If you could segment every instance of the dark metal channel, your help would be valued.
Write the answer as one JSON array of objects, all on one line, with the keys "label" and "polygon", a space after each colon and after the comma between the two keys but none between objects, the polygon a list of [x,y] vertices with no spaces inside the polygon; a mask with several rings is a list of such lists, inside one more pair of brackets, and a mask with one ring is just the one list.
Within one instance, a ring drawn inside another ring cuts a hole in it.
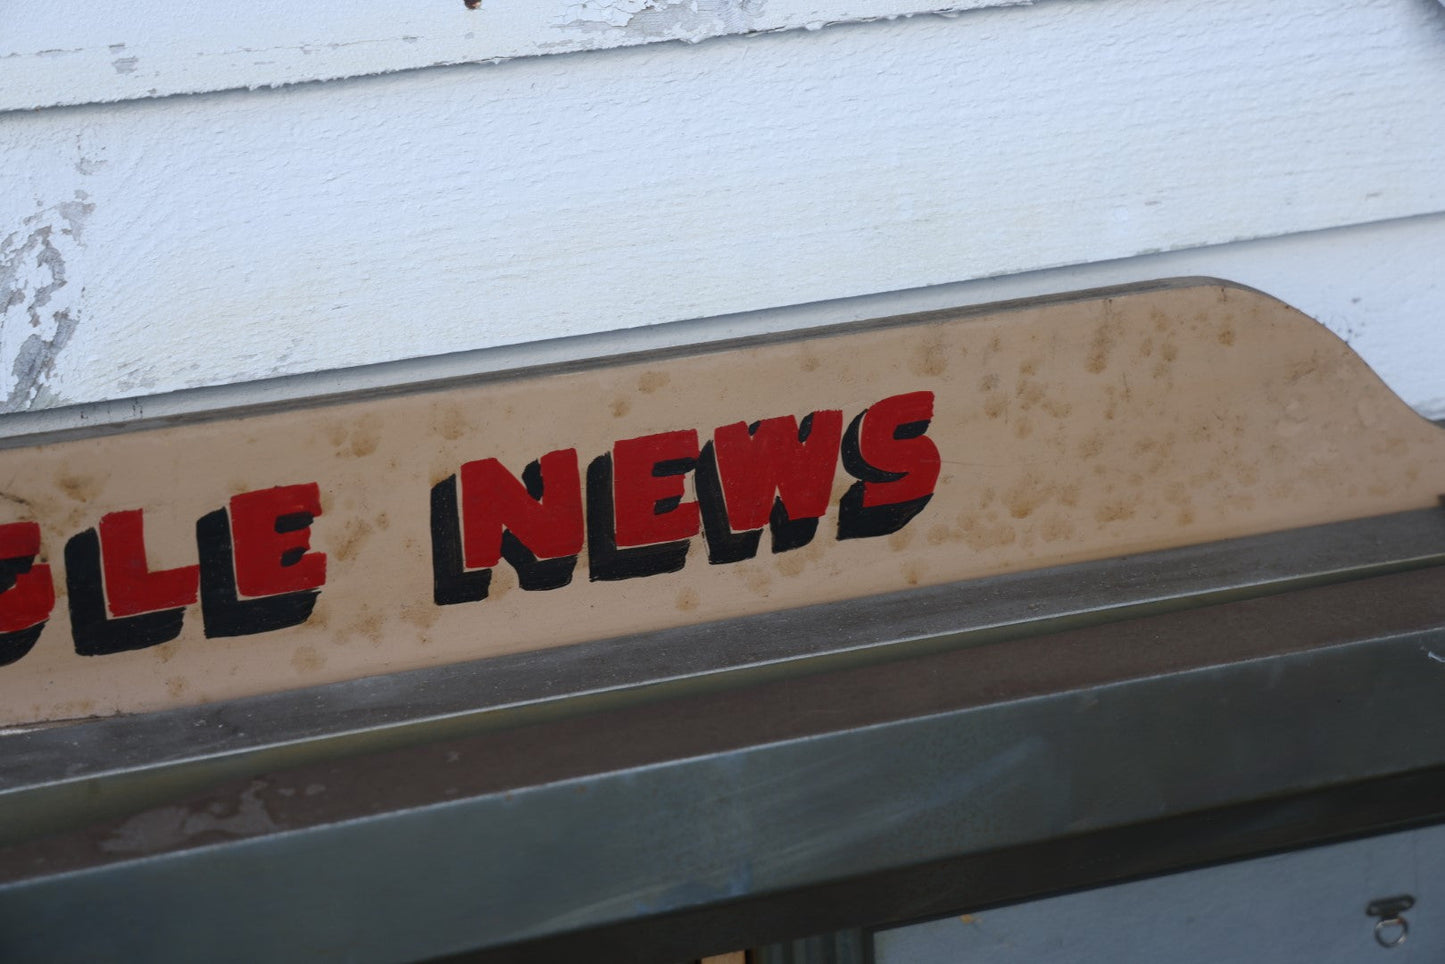
[{"label": "dark metal channel", "polygon": [[624,706],[730,689],[908,656],[975,646],[1145,614],[1170,611],[1445,563],[1445,511],[1430,509],[1026,572],[637,635],[599,642],[353,681],[187,709],[0,734],[0,844],[16,842],[162,803],[245,775],[354,754],[414,745]]},{"label": "dark metal channel", "polygon": [[[771,894],[555,936],[504,947],[432,958],[438,964],[517,964],[564,961],[670,964],[762,943],[760,959],[777,958],[779,949],[793,950],[795,959],[870,959],[871,931],[1175,872],[1445,822],[1445,766],[1420,771],[1021,846],[926,863],[809,888]],[[843,944],[843,954],[830,947],[829,942]]]},{"label": "dark metal channel", "polygon": [[[1122,874],[1158,872],[1174,861],[1211,861],[1375,828],[1379,812],[1265,810],[1186,840],[1116,860],[1079,842],[1288,800],[1307,801],[1445,767],[1445,571],[1434,567],[1013,640],[642,702],[445,741],[305,766],[220,788],[204,796],[0,851],[0,958],[22,960],[407,960],[482,950],[540,960],[525,945],[692,919],[691,938],[675,927],[668,955],[714,952],[840,926],[812,902],[845,890],[893,880],[881,917],[923,916],[936,910],[909,872],[933,867],[941,895],[965,893],[976,903],[1015,898],[1031,887],[1081,886]],[[1441,799],[1427,780],[1404,819],[1438,819]],[[784,915],[736,916],[721,929],[712,915],[776,900]],[[1007,855],[1051,853],[1075,856],[1057,871]],[[658,959],[654,945],[617,960]],[[875,909],[852,923],[881,923]]]}]

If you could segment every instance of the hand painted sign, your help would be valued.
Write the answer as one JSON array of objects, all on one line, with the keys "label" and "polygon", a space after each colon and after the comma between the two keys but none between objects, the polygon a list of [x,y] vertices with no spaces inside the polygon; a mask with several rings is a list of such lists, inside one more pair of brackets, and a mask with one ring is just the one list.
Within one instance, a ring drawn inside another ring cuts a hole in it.
[{"label": "hand painted sign", "polygon": [[[454,474],[432,486],[430,524],[434,603],[439,606],[479,601],[488,596],[493,568],[506,559],[523,591],[552,590],[570,584],[585,542],[590,580],[616,581],[682,570],[694,537],[706,528],[708,563],[736,562],[756,556],[766,526],[774,554],[808,545],[829,505],[838,461],[857,479],[838,502],[837,539],[885,535],[898,531],[927,505],[939,474],[939,452],[925,434],[932,413],[933,393],[919,392],[884,399],[855,417],[844,434],[840,410],[722,426],[701,447],[696,429],[618,440],[588,466],[585,502],[576,449],[554,450],[529,463],[518,479],[495,457],[467,462]],[[310,549],[311,525],[323,512],[316,482],[241,493],[196,522],[196,564],[167,569],[148,567],[142,508],[111,512],[65,542],[64,557],[70,630],[77,655],[96,656],[145,649],[181,636],[187,608],[198,602],[206,638],[245,636],[300,625],[309,619],[327,575],[327,555]],[[38,523],[25,521],[0,525],[0,567],[9,577],[0,593],[0,667],[29,654],[54,609],[56,595],[50,565],[35,562],[42,549]],[[688,474],[695,475],[696,500],[684,502]]]},{"label": "hand painted sign", "polygon": [[1398,402],[1333,335],[1274,300],[1220,283],[1184,283],[875,322],[798,337],[554,374],[478,379],[236,418],[82,438],[0,454],[0,716],[9,723],[148,709],[532,649],[796,605],[1431,505],[1445,482],[1445,437]]},{"label": "hand painted sign", "polygon": [[[924,508],[931,497],[940,471],[939,451],[925,435],[934,409],[932,392],[918,392],[886,398],[855,417],[844,434],[842,411],[814,410],[799,420],[791,415],[719,426],[705,445],[693,428],[621,440],[591,462],[586,472],[586,523],[576,449],[553,451],[528,465],[520,482],[494,457],[462,465],[460,503],[455,475],[433,486],[431,523],[435,602],[440,606],[486,598],[493,568],[505,557],[524,590],[552,590],[570,583],[580,549],[587,543],[589,579],[615,581],[679,571],[685,566],[693,537],[704,531],[709,564],[737,562],[757,556],[763,528],[769,529],[773,554],[808,546],[829,506],[839,458],[855,481],[838,502],[836,537],[841,540],[896,533]],[[687,475],[692,474],[696,500],[684,502]]]}]

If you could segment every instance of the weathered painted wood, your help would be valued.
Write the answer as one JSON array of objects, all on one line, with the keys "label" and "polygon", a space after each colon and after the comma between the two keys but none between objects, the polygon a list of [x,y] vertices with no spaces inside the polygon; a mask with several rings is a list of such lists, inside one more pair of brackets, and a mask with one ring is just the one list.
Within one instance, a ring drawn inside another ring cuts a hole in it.
[{"label": "weathered painted wood", "polygon": [[372,75],[429,67],[674,41],[697,42],[719,36],[797,29],[821,29],[824,25],[931,14],[954,15],[964,10],[1033,2],[1029,0],[472,0],[403,4],[374,0],[325,5],[259,0],[240,9],[222,0],[204,0],[181,7],[152,0],[133,0],[103,5],[58,5],[40,0],[5,0],[0,9],[0,111],[259,87]]},{"label": "weathered painted wood", "polygon": [[[1439,399],[1442,221],[1430,218],[1254,246],[1228,243],[1445,211],[1439,145],[1445,142],[1445,102],[1421,92],[1445,89],[1445,28],[1437,5],[1396,1],[1097,0],[736,39],[415,72],[362,81],[0,117],[0,375],[8,409],[118,397],[869,294],[1208,245],[1216,247],[1006,285],[1010,295],[1175,274],[1225,275],[1291,298],[1342,332],[1379,346],[1366,354],[1415,405]],[[997,297],[983,284],[971,300]]]},{"label": "weathered painted wood", "polygon": [[[0,452],[0,556],[35,563],[0,601],[0,723],[144,710],[495,655],[994,574],[1430,506],[1445,486],[1445,433],[1406,408],[1343,343],[1303,315],[1254,291],[1197,282],[929,315],[897,323],[581,371],[486,381],[221,421],[119,433]],[[495,556],[503,522],[539,557],[563,560],[525,585],[514,549]],[[506,480],[537,459],[547,525],[526,521],[521,483]],[[816,528],[765,532],[775,492],[793,521],[818,517]],[[771,463],[747,440],[751,430],[775,449]],[[47,584],[58,593],[52,612],[43,612]],[[749,496],[770,465],[781,473]]]}]

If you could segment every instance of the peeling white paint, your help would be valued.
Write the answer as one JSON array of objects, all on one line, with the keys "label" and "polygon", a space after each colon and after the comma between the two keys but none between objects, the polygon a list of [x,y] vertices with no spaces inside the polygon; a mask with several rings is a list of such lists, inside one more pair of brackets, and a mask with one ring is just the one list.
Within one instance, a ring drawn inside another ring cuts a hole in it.
[{"label": "peeling white paint", "polygon": [[9,0],[5,7],[5,31],[0,34],[0,112],[243,88],[258,88],[461,64],[679,40],[692,43],[729,35],[819,28],[825,24],[863,22],[1011,5],[1029,0],[490,0],[469,5],[460,0],[398,5],[387,0],[353,0],[344,4],[299,4],[285,0],[255,0],[240,7],[225,0],[195,0],[183,9],[159,0],[119,0],[103,5],[58,5],[40,0]]},{"label": "peeling white paint", "polygon": [[682,40],[696,42],[715,36],[753,32],[764,12],[767,0],[583,0],[568,7],[555,23],[562,29],[619,29],[649,38]]},{"label": "peeling white paint", "polygon": [[[1285,299],[1344,335],[1405,399],[1427,414],[1445,417],[1445,182],[1439,177],[1445,101],[1419,92],[1445,90],[1445,9],[1408,0],[1064,0],[808,33],[800,30],[458,69],[413,71],[363,81],[0,115],[0,240],[5,242],[0,397],[17,409],[108,399],[903,290],[919,310],[1191,273],[1227,277]],[[124,41],[101,60],[115,92],[155,66],[138,43]],[[693,13],[669,0],[617,0],[632,25],[589,29],[636,33],[646,17]],[[240,50],[252,16],[232,12],[232,39]],[[86,204],[83,244],[64,211]],[[136,72],[117,75],[112,60],[137,56]],[[538,35],[567,33],[548,19]]]},{"label": "peeling white paint", "polygon": [[54,404],[60,400],[49,390],[58,357],[71,339],[82,319],[80,288],[71,282],[66,263],[83,243],[83,228],[94,207],[84,191],[76,190],[73,200],[58,203],[24,219],[17,228],[0,239],[0,370],[5,396],[0,409],[7,412]]}]

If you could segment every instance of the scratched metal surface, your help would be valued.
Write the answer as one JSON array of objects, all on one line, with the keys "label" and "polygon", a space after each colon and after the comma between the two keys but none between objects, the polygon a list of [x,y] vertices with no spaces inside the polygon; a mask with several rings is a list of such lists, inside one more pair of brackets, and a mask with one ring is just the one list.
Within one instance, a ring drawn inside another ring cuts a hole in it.
[{"label": "scratched metal surface", "polygon": [[617,705],[812,674],[819,671],[989,643],[1148,613],[1185,609],[1445,562],[1445,513],[1437,508],[890,594],[697,626],[627,636],[571,647],[375,677],[185,709],[0,733],[0,842],[14,842],[143,806],[244,773],[505,728],[521,721],[569,716]]},{"label": "scratched metal surface", "polygon": [[[104,955],[165,961],[204,948],[209,959],[401,960],[492,947],[494,960],[524,959],[543,942],[611,927],[613,959],[677,959],[786,936],[787,927],[873,926],[945,910],[950,899],[992,903],[1073,886],[1442,817],[1439,792],[1391,793],[1393,809],[1330,805],[1331,794],[1437,771],[1445,763],[1443,570],[1430,568],[736,689],[674,698],[267,774],[86,829],[7,848],[0,857],[0,948],[20,960]],[[1204,814],[1216,822],[1153,848],[1124,846],[1041,873],[1034,845],[1063,846]],[[938,864],[993,856],[996,875],[939,872]],[[864,889],[837,903],[825,895],[851,881]],[[766,899],[772,914],[735,914]],[[82,907],[89,926],[72,926]]]},{"label": "scratched metal surface", "polygon": [[[1437,826],[1200,870],[1014,906],[968,913],[875,934],[873,944],[876,964],[1035,964],[1110,964],[1147,961],[1174,964],[1216,964],[1221,961],[1284,964],[1421,964],[1445,957],[1445,827]],[[1415,897],[1415,907],[1406,915],[1409,937],[1386,953],[1373,936],[1377,919],[1363,912],[1373,899],[1404,894]]]}]

